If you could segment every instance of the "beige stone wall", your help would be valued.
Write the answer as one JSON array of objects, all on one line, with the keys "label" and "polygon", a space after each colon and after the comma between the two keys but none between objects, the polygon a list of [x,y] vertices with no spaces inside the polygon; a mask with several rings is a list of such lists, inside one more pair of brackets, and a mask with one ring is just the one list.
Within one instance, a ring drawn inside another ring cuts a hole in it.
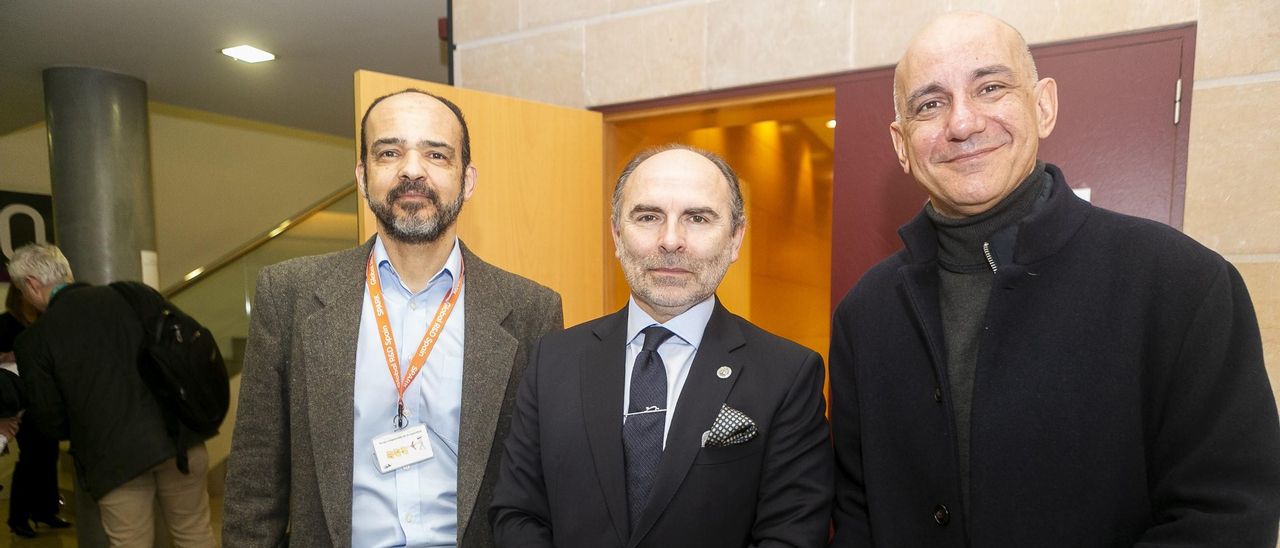
[{"label": "beige stone wall", "polygon": [[1272,384],[1280,393],[1280,183],[1280,128],[1280,20],[1280,9],[1274,0],[1079,0],[1051,3],[1008,0],[556,0],[465,0],[454,3],[457,82],[461,86],[574,107],[603,105],[892,64],[916,30],[935,14],[948,10],[973,9],[991,12],[1019,28],[1031,43],[1044,43],[1195,21],[1198,26],[1184,231],[1232,260],[1246,277],[1258,311]]},{"label": "beige stone wall", "polygon": [[1277,184],[1280,169],[1280,105],[1274,99],[1280,92],[1280,6],[1272,0],[1200,0],[1197,7],[1198,27],[1194,91],[1192,102],[1184,231],[1228,258],[1239,268],[1250,290],[1262,330],[1265,357],[1274,393],[1280,394],[1280,189]]}]

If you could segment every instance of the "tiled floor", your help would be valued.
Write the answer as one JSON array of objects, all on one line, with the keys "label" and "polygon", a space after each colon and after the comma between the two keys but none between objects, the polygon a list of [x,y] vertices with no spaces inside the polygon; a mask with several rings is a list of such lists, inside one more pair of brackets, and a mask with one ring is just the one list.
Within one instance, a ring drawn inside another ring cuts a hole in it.
[{"label": "tiled floor", "polygon": [[[57,548],[78,546],[75,526],[67,529],[50,529],[46,527],[37,527],[37,539],[26,539],[13,535],[3,523],[3,519],[7,518],[9,509],[9,488],[11,484],[15,455],[11,453],[0,457],[0,485],[4,485],[4,490],[0,492],[0,548]],[[66,445],[64,442],[59,467],[59,488],[65,503],[59,516],[76,524],[74,493],[72,489],[71,462],[65,453]],[[219,495],[210,499],[211,513],[211,524],[216,539],[220,537],[222,500]],[[157,543],[157,548],[168,545],[163,543]]]},{"label": "tiled floor", "polygon": [[[0,531],[0,547],[33,548],[77,547],[75,527],[64,529],[50,529],[46,527],[36,527],[38,537],[31,539],[27,539],[13,535],[6,525]],[[69,497],[70,491],[62,490],[68,504],[60,515],[65,519],[74,523],[76,521],[72,511],[73,502]],[[6,496],[0,503],[0,517],[8,517],[9,502]],[[12,462],[10,458],[8,469],[8,474],[12,474]],[[6,481],[6,494],[9,482]]]}]

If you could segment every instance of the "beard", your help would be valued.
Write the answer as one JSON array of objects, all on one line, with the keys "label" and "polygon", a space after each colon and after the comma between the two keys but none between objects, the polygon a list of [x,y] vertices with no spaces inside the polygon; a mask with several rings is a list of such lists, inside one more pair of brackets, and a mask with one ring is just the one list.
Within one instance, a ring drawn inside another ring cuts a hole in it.
[{"label": "beard", "polygon": [[[366,187],[365,197],[385,236],[400,242],[411,244],[434,243],[456,222],[463,205],[464,199],[460,180],[458,197],[451,203],[443,203],[437,191],[421,181],[403,181],[387,193],[385,200],[378,201],[371,198]],[[398,205],[404,213],[397,216],[395,200],[410,192],[421,194],[426,197],[435,211],[435,215],[422,211],[427,205],[417,202],[405,202]]]},{"label": "beard", "polygon": [[[647,256],[635,254],[623,245],[619,259],[626,279],[636,299],[652,306],[667,309],[685,310],[713,295],[726,273],[731,263],[731,247],[725,246],[720,254],[704,258],[694,258],[682,253],[658,252]],[[680,268],[693,274],[692,278],[664,276],[652,276],[649,271],[654,268]]]}]

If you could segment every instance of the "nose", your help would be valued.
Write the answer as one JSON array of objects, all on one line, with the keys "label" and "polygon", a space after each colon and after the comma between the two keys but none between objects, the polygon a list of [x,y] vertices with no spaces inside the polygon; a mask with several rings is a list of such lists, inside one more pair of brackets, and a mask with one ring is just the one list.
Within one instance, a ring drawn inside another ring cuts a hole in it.
[{"label": "nose", "polygon": [[398,175],[403,180],[422,180],[426,177],[425,161],[420,155],[412,153],[408,153],[403,156]]},{"label": "nose", "polygon": [[966,141],[974,134],[984,132],[986,119],[978,105],[968,98],[960,97],[955,100],[948,114],[947,123],[947,135],[949,140],[956,141]]},{"label": "nose", "polygon": [[670,219],[663,223],[659,236],[659,246],[663,252],[675,252],[683,250],[685,242],[685,231],[678,219]]}]

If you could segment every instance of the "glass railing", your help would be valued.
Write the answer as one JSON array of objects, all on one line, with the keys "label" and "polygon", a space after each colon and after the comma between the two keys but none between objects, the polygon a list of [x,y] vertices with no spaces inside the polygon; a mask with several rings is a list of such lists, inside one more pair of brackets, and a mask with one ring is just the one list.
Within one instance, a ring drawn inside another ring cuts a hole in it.
[{"label": "glass railing", "polygon": [[238,373],[243,346],[248,334],[249,319],[257,275],[262,267],[294,257],[326,253],[352,247],[358,242],[356,186],[352,184],[247,242],[238,249],[188,275],[187,279],[162,291],[176,306],[198,320],[212,331],[233,375]]}]

